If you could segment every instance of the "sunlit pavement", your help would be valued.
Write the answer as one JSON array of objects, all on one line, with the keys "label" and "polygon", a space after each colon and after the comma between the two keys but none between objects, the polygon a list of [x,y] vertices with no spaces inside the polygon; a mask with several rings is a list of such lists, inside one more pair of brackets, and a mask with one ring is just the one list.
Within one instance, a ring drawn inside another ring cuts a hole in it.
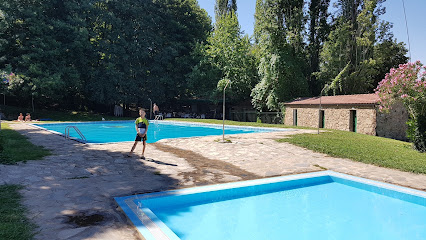
[{"label": "sunlit pavement", "polygon": [[328,156],[285,143],[279,143],[274,140],[282,138],[286,135],[308,132],[315,134],[316,131],[302,130],[282,132],[243,134],[226,136],[232,143],[220,143],[221,136],[163,140],[156,144],[147,144],[146,160],[141,160],[138,155],[142,149],[140,144],[136,149],[136,154],[130,158],[124,156],[132,146],[132,142],[114,144],[92,145],[85,145],[33,127],[24,123],[10,124],[10,126],[29,138],[31,142],[51,150],[53,154],[41,160],[13,165],[0,165],[0,184],[21,184],[26,187],[21,191],[24,198],[23,203],[29,210],[29,218],[39,226],[35,239],[143,239],[117,207],[113,197],[178,188],[183,188],[201,185],[316,171],[325,169],[422,190],[426,190],[426,175],[414,174]]}]

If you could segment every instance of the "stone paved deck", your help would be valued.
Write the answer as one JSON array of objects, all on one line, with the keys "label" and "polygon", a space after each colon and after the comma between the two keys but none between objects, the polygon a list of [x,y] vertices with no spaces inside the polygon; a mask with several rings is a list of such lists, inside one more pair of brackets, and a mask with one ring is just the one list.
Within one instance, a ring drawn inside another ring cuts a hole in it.
[{"label": "stone paved deck", "polygon": [[[334,158],[286,143],[279,143],[274,140],[292,134],[311,131],[301,130],[285,132],[245,134],[227,136],[233,143],[217,143],[218,137],[205,137],[163,140],[158,143],[147,145],[147,160],[143,161],[135,157],[127,158],[123,155],[130,149],[132,143],[105,144],[97,145],[81,144],[33,127],[27,123],[10,124],[12,128],[29,137],[30,141],[51,150],[53,154],[41,160],[13,165],[0,165],[0,184],[21,184],[26,187],[21,191],[24,198],[24,204],[29,210],[29,218],[39,226],[35,239],[143,239],[122,213],[118,209],[112,197],[201,185],[323,170],[324,168],[335,171],[426,191],[426,175],[422,175],[398,171],[352,161],[347,159]],[[93,214],[100,214],[105,218],[98,223],[83,226],[69,220],[77,216],[89,216]],[[140,146],[135,150],[140,151]]]}]

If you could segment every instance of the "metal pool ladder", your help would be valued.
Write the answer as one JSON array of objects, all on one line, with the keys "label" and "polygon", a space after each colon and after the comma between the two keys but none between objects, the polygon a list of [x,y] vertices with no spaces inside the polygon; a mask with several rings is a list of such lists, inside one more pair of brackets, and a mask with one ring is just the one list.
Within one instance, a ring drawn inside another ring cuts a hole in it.
[{"label": "metal pool ladder", "polygon": [[74,129],[79,135],[83,141],[87,142],[87,140],[80,130],[75,126],[67,126],[65,129],[65,137],[66,139],[70,139],[70,129]]},{"label": "metal pool ladder", "polygon": [[156,115],[154,119],[155,120],[163,120],[163,118],[164,120],[163,115]]}]

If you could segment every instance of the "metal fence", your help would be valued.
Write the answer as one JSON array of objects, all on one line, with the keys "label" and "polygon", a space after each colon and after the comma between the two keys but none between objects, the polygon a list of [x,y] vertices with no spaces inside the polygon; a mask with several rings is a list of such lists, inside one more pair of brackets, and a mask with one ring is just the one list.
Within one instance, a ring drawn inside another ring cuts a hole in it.
[{"label": "metal fence", "polygon": [[232,111],[230,112],[230,116],[231,120],[237,121],[248,122],[256,122],[259,118],[262,123],[282,124],[284,119],[284,114],[281,112],[259,112],[251,110],[252,111]]}]

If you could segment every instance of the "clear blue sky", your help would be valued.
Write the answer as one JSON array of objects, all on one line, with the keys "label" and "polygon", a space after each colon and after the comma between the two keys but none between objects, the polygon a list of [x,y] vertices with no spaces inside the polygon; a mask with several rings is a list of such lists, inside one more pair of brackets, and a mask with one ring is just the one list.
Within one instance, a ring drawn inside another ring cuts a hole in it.
[{"label": "clear blue sky", "polygon": [[[405,4],[410,41],[411,49],[411,61],[419,60],[426,65],[426,0],[404,0]],[[406,47],[408,48],[408,40],[403,9],[403,0],[387,0],[383,5],[386,9],[386,14],[382,15],[381,19],[391,22],[393,25],[393,32],[397,41],[406,43]],[[244,33],[251,35],[253,34],[254,24],[254,16],[256,0],[237,0],[238,14],[239,22]],[[212,18],[214,23],[214,10],[215,0],[198,0],[200,7],[205,9]]]}]

